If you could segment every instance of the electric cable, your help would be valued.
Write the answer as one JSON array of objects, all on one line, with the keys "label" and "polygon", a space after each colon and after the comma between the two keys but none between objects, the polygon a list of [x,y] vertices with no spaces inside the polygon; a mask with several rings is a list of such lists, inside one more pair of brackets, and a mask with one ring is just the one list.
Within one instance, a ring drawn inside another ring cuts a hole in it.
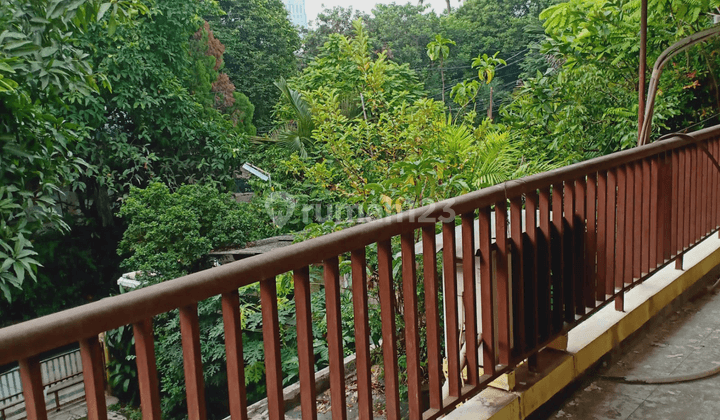
[{"label": "electric cable", "polygon": [[[607,380],[629,384],[674,384],[694,381],[711,377],[720,374],[720,364],[714,368],[698,372],[687,374],[664,377],[621,376],[598,375],[598,377]],[[720,277],[714,284],[706,288],[707,292],[711,291],[720,284]]]}]

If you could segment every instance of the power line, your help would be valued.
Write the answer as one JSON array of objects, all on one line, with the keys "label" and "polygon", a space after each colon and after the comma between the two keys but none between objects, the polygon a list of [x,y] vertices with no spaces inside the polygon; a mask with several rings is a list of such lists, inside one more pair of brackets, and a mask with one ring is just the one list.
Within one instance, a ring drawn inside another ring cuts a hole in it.
[{"label": "power line", "polygon": [[[441,70],[448,71],[446,70],[469,69],[474,66],[470,65],[449,67],[442,68],[431,65],[426,66],[410,67],[410,69],[415,70],[425,70],[430,69]],[[518,56],[530,50],[526,47],[513,55],[509,58],[505,60],[508,64],[501,66],[497,67],[497,71],[498,70],[511,66],[523,60],[524,56],[514,61],[511,61]]]}]

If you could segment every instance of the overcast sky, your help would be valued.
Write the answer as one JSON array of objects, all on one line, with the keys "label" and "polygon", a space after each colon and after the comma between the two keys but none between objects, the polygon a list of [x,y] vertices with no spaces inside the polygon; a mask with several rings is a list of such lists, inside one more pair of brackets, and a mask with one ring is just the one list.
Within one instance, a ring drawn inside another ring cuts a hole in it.
[{"label": "overcast sky", "polygon": [[[322,11],[325,7],[330,8],[337,6],[341,6],[346,7],[351,6],[356,10],[360,10],[369,13],[376,4],[389,4],[394,3],[405,4],[409,1],[394,0],[305,0],[305,6],[308,22],[315,20],[318,13]],[[446,7],[446,0],[424,0],[424,4],[429,4],[439,15]],[[459,0],[451,0],[451,4],[454,9],[460,5]],[[417,4],[417,0],[412,0],[411,4]]]}]

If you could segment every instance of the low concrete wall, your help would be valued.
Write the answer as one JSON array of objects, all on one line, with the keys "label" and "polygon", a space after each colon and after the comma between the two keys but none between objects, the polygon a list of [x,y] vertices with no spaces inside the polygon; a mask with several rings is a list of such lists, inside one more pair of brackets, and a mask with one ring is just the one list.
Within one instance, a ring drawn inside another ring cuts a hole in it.
[{"label": "low concrete wall", "polygon": [[[300,384],[298,382],[284,388],[283,393],[283,397],[285,405],[285,410],[288,411],[300,404]],[[267,398],[253,404],[248,407],[248,417],[253,420],[260,419],[266,419],[268,413],[267,404]],[[330,377],[329,366],[315,373],[316,392],[319,394],[329,388],[329,375]],[[356,355],[354,354],[344,358],[345,371],[346,377],[354,374],[356,369]],[[223,420],[232,420],[229,416]]]},{"label": "low concrete wall", "polygon": [[670,264],[625,294],[625,312],[615,311],[612,303],[569,332],[567,350],[563,351],[547,348],[541,351],[538,356],[539,373],[530,373],[525,364],[515,369],[516,389],[512,392],[492,388],[488,388],[448,415],[447,419],[465,419],[520,420],[524,419],[581,376],[597,363],[604,356],[616,349],[633,334],[649,323],[656,316],[664,311],[678,299],[682,299],[704,278],[717,276],[717,269],[720,264],[720,239],[714,234],[687,253],[684,258],[685,270],[677,270]]}]

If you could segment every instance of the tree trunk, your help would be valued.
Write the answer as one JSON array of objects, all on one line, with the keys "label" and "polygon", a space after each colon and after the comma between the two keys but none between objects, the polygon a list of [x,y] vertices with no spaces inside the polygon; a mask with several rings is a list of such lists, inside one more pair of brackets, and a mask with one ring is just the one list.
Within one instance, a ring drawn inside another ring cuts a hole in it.
[{"label": "tree trunk", "polygon": [[493,87],[490,87],[490,91],[489,104],[487,111],[487,117],[491,122],[493,119]]},{"label": "tree trunk", "polygon": [[450,14],[452,10],[450,0],[446,0],[448,14]]},{"label": "tree trunk", "polygon": [[442,99],[443,103],[445,103],[445,86],[444,75],[444,71],[442,67],[441,67],[440,72],[441,70],[442,91],[441,89]]}]

